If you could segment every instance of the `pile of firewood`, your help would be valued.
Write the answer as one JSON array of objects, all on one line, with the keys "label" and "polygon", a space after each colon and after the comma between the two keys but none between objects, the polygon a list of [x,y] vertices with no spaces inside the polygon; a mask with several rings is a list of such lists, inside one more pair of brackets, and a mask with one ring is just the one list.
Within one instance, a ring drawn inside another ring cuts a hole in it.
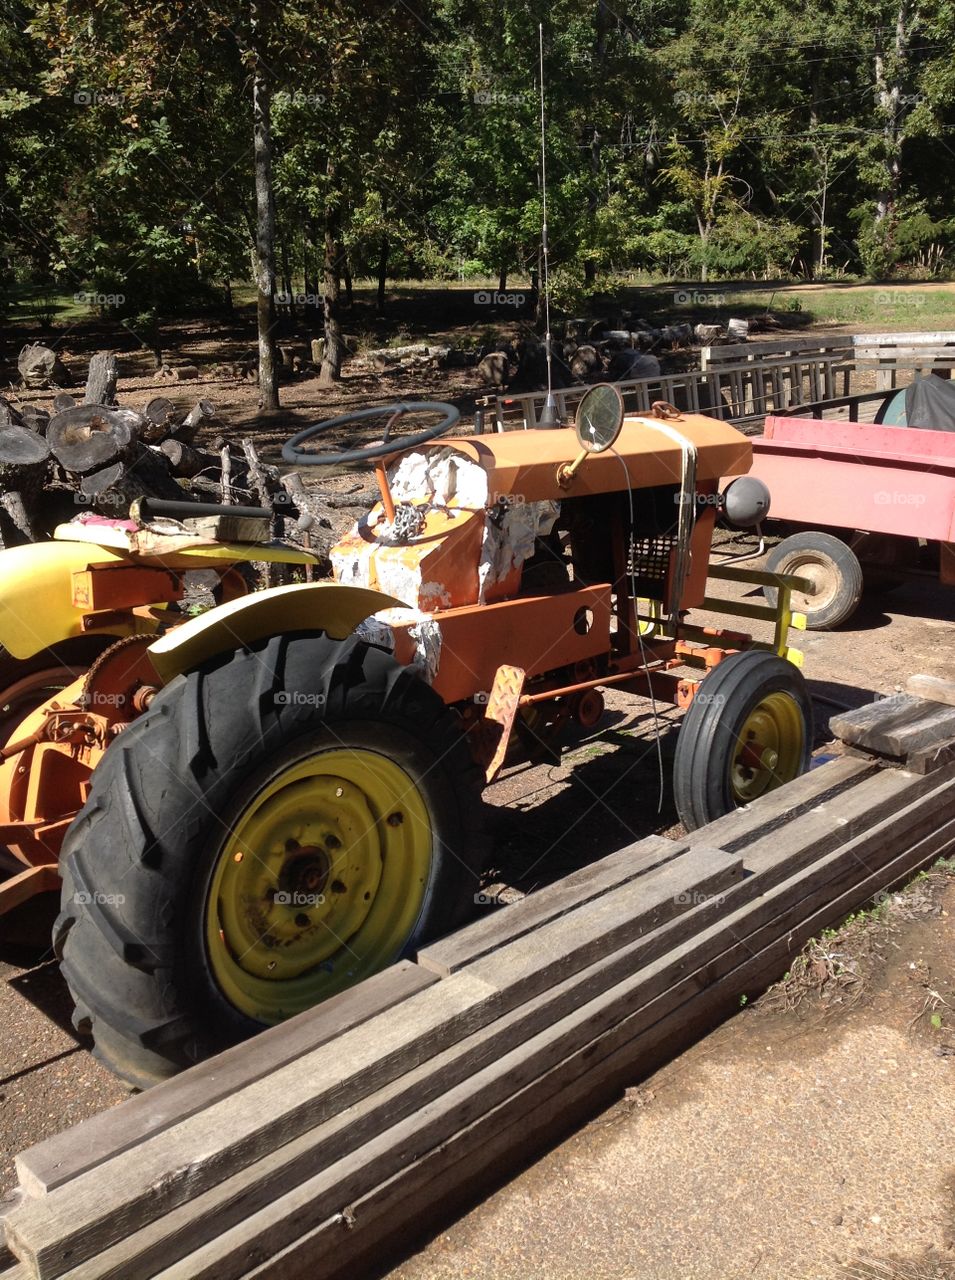
[{"label": "pile of firewood", "polygon": [[[0,537],[5,547],[48,537],[56,526],[84,510],[115,518],[125,518],[133,501],[141,497],[274,507],[294,516],[300,515],[277,470],[262,463],[250,438],[233,444],[222,435],[209,435],[220,425],[214,404],[201,398],[190,410],[165,397],[153,397],[140,410],[116,404],[117,359],[111,352],[93,355],[82,401],[61,390],[54,397],[51,412],[28,403],[15,404],[0,396]],[[196,443],[201,428],[205,444]]]}]

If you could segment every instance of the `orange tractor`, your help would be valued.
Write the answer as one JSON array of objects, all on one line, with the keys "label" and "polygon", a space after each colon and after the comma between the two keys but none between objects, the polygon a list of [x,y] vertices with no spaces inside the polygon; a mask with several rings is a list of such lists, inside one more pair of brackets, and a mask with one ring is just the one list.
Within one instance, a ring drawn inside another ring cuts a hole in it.
[{"label": "orange tractor", "polygon": [[[787,604],[800,580],[774,576],[776,606],[709,598],[708,576],[760,584],[770,576],[709,563],[717,514],[746,525],[765,515],[766,493],[750,477],[751,443],[727,424],[658,404],[650,416],[626,416],[617,390],[599,385],[580,404],[575,427],[442,439],[459,418],[447,404],[409,404],[361,411],[299,433],[283,452],[296,465],[374,463],[381,499],[331,551],[334,577],[247,594],[235,567],[243,560],[310,560],[308,553],[261,542],[222,541],[155,518],[167,506],[143,503],[136,520],[71,522],[51,542],[0,553],[0,641],[4,649],[0,783],[0,841],[23,869],[0,886],[0,911],[62,879],[62,902],[53,941],[76,1006],[75,1024],[94,1036],[96,1054],[140,1087],[323,1000],[458,924],[469,912],[485,864],[481,793],[508,760],[553,750],[566,723],[597,726],[607,687],[684,707],[672,778],[677,811],[688,829],[709,821],[805,771],[811,750],[811,707],[787,629],[804,621]],[[384,437],[364,449],[329,454],[306,447],[316,434],[386,414]],[[196,567],[216,569],[220,603],[192,618],[178,610],[187,573]],[[689,620],[694,608],[772,620],[771,642]],[[439,414],[430,428],[392,438],[396,423],[406,415]]]}]

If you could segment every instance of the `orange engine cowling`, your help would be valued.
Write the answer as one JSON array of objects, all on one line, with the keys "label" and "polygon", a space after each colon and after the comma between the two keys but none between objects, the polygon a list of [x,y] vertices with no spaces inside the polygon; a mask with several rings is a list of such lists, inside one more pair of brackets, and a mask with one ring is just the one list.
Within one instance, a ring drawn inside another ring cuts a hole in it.
[{"label": "orange engine cowling", "polygon": [[0,842],[27,867],[56,865],[64,833],[87,798],[90,775],[114,737],[147,706],[159,683],[147,651],[153,636],[132,636],[111,645],[93,664],[86,674],[47,699],[14,728],[0,753]]}]

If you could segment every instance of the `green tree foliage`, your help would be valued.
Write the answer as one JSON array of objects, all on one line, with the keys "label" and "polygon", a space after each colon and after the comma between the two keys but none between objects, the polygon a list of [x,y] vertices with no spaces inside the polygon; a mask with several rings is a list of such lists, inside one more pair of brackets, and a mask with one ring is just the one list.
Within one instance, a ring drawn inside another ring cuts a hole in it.
[{"label": "green tree foliage", "polygon": [[[384,309],[388,277],[482,274],[524,282],[539,270],[540,182],[538,23],[544,25],[551,252],[568,297],[592,287],[607,273],[635,270],[704,277],[945,270],[955,234],[950,181],[955,113],[952,0],[837,0],[823,8],[785,0],[732,0],[717,9],[703,0],[520,0],[404,0],[397,6],[365,0],[293,0],[271,6],[265,59],[272,96],[272,177],[276,215],[277,328],[291,315],[329,333],[329,380],[353,275],[376,278]],[[87,292],[116,309],[142,341],[154,344],[161,320],[222,295],[232,280],[251,280],[256,211],[253,180],[250,6],[231,0],[13,0],[0,11],[0,230],[8,277]]]}]

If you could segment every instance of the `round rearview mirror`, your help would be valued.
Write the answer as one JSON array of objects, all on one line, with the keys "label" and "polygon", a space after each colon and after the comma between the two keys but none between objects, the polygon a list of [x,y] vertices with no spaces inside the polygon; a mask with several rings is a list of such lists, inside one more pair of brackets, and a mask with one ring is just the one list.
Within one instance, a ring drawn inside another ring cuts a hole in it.
[{"label": "round rearview mirror", "polygon": [[618,389],[611,384],[598,384],[587,391],[578,405],[575,421],[575,430],[581,448],[590,453],[598,453],[606,450],[614,444],[622,427],[624,415],[623,399]]}]

